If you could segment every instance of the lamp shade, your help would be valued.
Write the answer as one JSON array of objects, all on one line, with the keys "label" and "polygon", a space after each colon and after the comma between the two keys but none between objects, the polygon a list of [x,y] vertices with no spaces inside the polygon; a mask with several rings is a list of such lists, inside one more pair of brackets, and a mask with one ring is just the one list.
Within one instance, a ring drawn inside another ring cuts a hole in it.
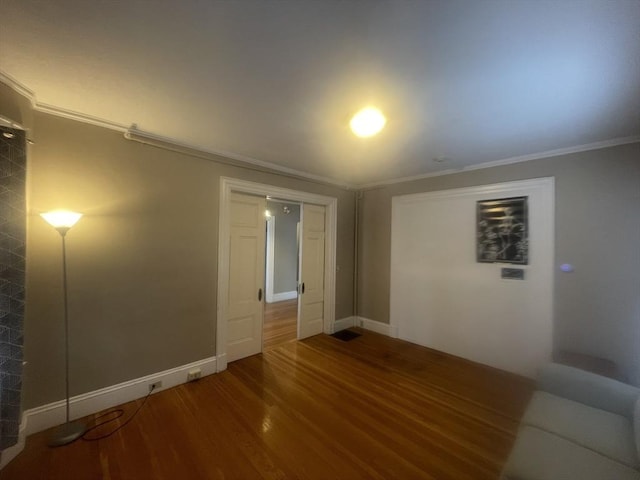
[{"label": "lamp shade", "polygon": [[72,227],[83,215],[80,213],[64,210],[56,210],[40,214],[42,218],[55,228],[63,228],[68,229]]}]

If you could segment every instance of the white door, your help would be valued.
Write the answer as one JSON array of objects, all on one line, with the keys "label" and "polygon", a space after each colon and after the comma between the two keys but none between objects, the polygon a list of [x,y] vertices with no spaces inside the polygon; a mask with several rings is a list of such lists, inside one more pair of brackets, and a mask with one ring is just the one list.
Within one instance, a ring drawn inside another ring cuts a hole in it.
[{"label": "white door", "polygon": [[227,349],[228,362],[259,353],[262,349],[262,336],[264,281],[265,273],[265,214],[266,202],[264,198],[236,193],[232,193],[230,204],[230,245],[229,266]]},{"label": "white door", "polygon": [[298,310],[298,339],[306,338],[323,332],[324,306],[324,274],[325,252],[325,207],[308,204],[304,204],[302,210],[302,236],[300,260],[300,278]]}]

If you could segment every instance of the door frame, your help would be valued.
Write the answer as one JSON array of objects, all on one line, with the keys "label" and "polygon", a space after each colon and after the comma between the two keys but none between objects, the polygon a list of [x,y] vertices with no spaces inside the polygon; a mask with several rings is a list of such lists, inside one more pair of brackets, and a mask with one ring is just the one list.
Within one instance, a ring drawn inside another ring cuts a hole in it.
[{"label": "door frame", "polygon": [[216,333],[216,368],[218,372],[225,370],[227,366],[226,348],[227,338],[228,286],[229,271],[230,199],[231,191],[236,192],[264,196],[271,196],[296,202],[316,204],[326,206],[325,227],[324,304],[323,332],[327,334],[332,333],[335,320],[335,292],[337,225],[337,198],[320,195],[237,179],[229,177],[220,177],[220,188],[218,251],[217,306]]}]

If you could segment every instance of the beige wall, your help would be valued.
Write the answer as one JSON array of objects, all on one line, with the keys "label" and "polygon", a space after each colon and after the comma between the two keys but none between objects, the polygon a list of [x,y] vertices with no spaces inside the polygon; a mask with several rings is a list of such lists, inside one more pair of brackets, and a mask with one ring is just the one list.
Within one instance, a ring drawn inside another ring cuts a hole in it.
[{"label": "beige wall", "polygon": [[389,318],[391,196],[550,176],[554,176],[556,181],[555,264],[570,263],[575,266],[575,273],[565,274],[556,270],[554,290],[555,302],[554,342],[557,349],[569,349],[612,359],[620,365],[633,383],[640,384],[640,225],[640,143],[628,145],[426,179],[387,186],[365,191],[360,202],[358,315],[388,324]]},{"label": "beige wall", "polygon": [[70,321],[71,325],[71,393],[76,395],[215,355],[219,178],[226,176],[338,198],[338,222],[336,319],[352,315],[353,237],[354,193],[343,189],[206,161],[126,140],[121,133],[41,113],[36,113],[29,163],[31,177],[28,192],[30,203],[27,278],[27,307],[25,325],[25,409],[64,398],[61,308],[61,244],[59,235],[38,216],[39,212],[63,207],[80,211],[87,215],[67,234]]},{"label": "beige wall", "polygon": [[[63,339],[61,327],[60,236],[40,219],[37,213],[57,207],[73,208],[87,213],[67,237],[72,331],[72,394],[89,391],[215,355],[215,340],[219,177],[229,176],[338,198],[338,226],[336,319],[352,315],[354,193],[342,189],[198,159],[125,140],[120,133],[40,113],[32,116],[23,99],[8,98],[16,93],[0,85],[0,107],[20,104],[19,114],[37,143],[29,149],[28,200],[30,211],[28,226],[27,305],[25,325],[25,409],[63,399]],[[636,144],[392,185],[363,192],[360,211],[359,315],[383,322],[389,322],[389,281],[391,196],[546,176],[556,177],[556,263],[569,262],[576,266],[575,274],[555,274],[555,345],[611,358],[623,366],[633,382],[639,385],[640,287],[640,144]]]}]

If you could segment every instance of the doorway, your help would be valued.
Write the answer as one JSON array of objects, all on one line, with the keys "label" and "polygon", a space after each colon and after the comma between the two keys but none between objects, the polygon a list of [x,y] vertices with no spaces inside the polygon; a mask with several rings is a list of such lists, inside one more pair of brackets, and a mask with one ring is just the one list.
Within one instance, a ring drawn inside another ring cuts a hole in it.
[{"label": "doorway", "polygon": [[[220,201],[218,263],[216,342],[217,371],[225,370],[228,362],[262,351],[262,314],[251,321],[232,316],[239,309],[232,302],[237,301],[256,304],[263,302],[263,287],[246,283],[247,290],[232,290],[246,285],[244,281],[229,281],[238,275],[237,268],[231,266],[234,257],[244,263],[265,253],[263,242],[262,252],[255,255],[238,255],[234,253],[242,242],[239,238],[231,239],[233,228],[241,229],[243,221],[239,223],[233,221],[234,197],[248,205],[243,196],[261,197],[263,217],[266,206],[266,196],[301,204],[301,242],[299,295],[305,300],[298,304],[298,318],[297,339],[319,333],[332,333],[335,320],[335,282],[336,258],[337,202],[335,198],[224,177],[220,181]],[[251,349],[236,349],[237,344],[252,345]],[[253,242],[251,233],[247,238],[246,244]],[[245,217],[257,218],[257,213]]]},{"label": "doorway", "polygon": [[266,275],[265,282],[266,290],[263,323],[263,352],[288,342],[295,341],[298,337],[298,300],[301,204],[267,197],[266,210]]}]

